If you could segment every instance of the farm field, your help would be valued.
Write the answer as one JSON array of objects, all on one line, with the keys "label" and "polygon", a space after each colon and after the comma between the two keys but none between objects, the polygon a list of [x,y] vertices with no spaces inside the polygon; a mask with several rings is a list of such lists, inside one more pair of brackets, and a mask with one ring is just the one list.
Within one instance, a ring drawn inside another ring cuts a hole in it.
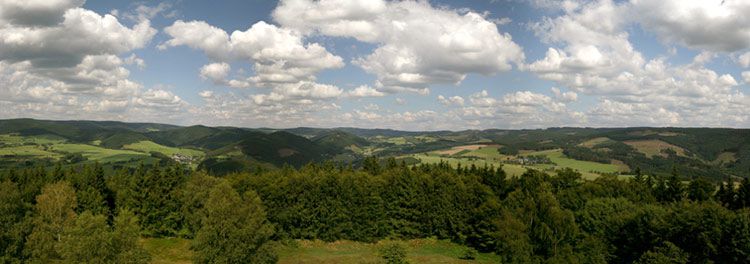
[{"label": "farm field", "polygon": [[122,146],[124,149],[133,150],[146,153],[154,152],[158,152],[170,157],[176,154],[184,156],[195,157],[202,157],[205,155],[203,151],[193,149],[185,148],[178,148],[161,145],[151,141],[139,141],[139,142]]},{"label": "farm field", "polygon": [[671,149],[675,151],[678,156],[686,157],[685,150],[679,147],[660,140],[632,140],[629,141],[622,142],[636,149],[637,151],[642,153],[649,157],[658,156],[666,157],[666,154],[662,153],[662,150]]},{"label": "farm field", "polygon": [[527,168],[540,169],[544,169],[539,167],[529,166],[525,166],[514,164],[504,164],[498,161],[461,157],[460,158],[454,157],[447,157],[424,153],[414,154],[400,157],[411,157],[420,160],[421,163],[426,163],[433,164],[443,162],[447,163],[454,167],[458,166],[459,163],[462,166],[469,166],[474,165],[478,167],[491,166],[497,167],[501,166],[508,176],[519,176],[525,172]]},{"label": "farm field", "polygon": [[58,153],[50,152],[36,145],[21,145],[19,146],[14,146],[4,147],[0,148],[0,156],[24,156],[28,157],[49,158],[56,159],[62,156]]},{"label": "farm field", "polygon": [[547,156],[553,163],[557,164],[557,168],[563,168],[568,167],[577,170],[581,172],[586,172],[593,171],[607,173],[615,173],[620,171],[617,165],[577,160],[565,157],[565,156],[559,148],[554,150],[550,150],[531,152],[523,155],[525,156],[536,155],[540,155]]},{"label": "farm field", "polygon": [[72,144],[67,143],[63,144],[55,144],[49,147],[54,150],[71,153],[80,153],[89,160],[94,161],[98,161],[103,163],[107,162],[124,161],[135,157],[144,156],[148,156],[148,154],[129,150],[124,150],[108,149],[96,146],[81,144]]},{"label": "farm field", "polygon": [[[540,151],[528,151],[522,152],[521,156],[539,155],[546,156],[557,165],[543,164],[528,165],[512,164],[505,164],[501,161],[514,157],[501,154],[498,151],[499,145],[486,146],[472,145],[456,147],[446,150],[407,155],[399,158],[410,157],[417,159],[422,163],[434,163],[445,162],[453,166],[469,166],[474,165],[480,167],[487,165],[497,167],[501,166],[508,176],[519,176],[524,173],[527,169],[534,169],[541,170],[554,174],[554,170],[564,168],[570,168],[579,171],[585,179],[594,179],[599,177],[599,173],[615,173],[629,170],[625,164],[607,164],[587,161],[583,161],[567,158],[560,149]],[[446,156],[447,151],[455,152],[453,156]]]}]

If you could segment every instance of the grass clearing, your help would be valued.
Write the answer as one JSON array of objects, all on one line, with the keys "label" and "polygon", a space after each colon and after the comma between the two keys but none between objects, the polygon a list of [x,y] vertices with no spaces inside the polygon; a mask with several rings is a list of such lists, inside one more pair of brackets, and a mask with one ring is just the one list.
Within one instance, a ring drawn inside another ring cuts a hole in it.
[{"label": "grass clearing", "polygon": [[69,144],[56,144],[49,147],[55,151],[59,151],[71,153],[80,153],[89,160],[94,161],[98,161],[104,163],[108,162],[125,161],[132,159],[130,158],[148,156],[148,154],[129,150],[119,150],[102,148],[97,146],[81,144]]},{"label": "grass clearing", "polygon": [[146,251],[148,251],[152,258],[151,263],[158,264],[183,264],[192,263],[193,252],[189,249],[191,241],[187,239],[177,238],[145,238],[139,241]]},{"label": "grass clearing", "polygon": [[579,146],[585,147],[588,148],[592,148],[599,144],[611,141],[612,140],[606,137],[596,137],[598,138],[593,138],[585,141],[579,144]]},{"label": "grass clearing", "polygon": [[710,163],[716,165],[726,164],[730,163],[735,162],[738,160],[735,153],[733,152],[723,152],[719,154],[715,160]]},{"label": "grass clearing", "polygon": [[36,145],[22,145],[18,146],[13,146],[0,148],[0,156],[31,156],[41,158],[51,158],[56,159],[61,157],[62,155],[58,153],[46,151],[43,147]]},{"label": "grass clearing", "polygon": [[563,168],[568,167],[577,170],[581,172],[589,172],[591,171],[607,173],[616,173],[620,171],[617,165],[593,162],[589,161],[584,161],[572,159],[567,157],[563,154],[561,149],[556,149],[552,150],[549,150],[533,152],[524,155],[543,155],[548,157],[552,162],[556,164],[558,168]]},{"label": "grass clearing", "polygon": [[453,147],[449,149],[434,151],[433,153],[441,155],[452,155],[456,154],[465,150],[473,151],[481,148],[486,145],[474,144],[476,145],[469,145],[459,146]]},{"label": "grass clearing", "polygon": [[66,140],[58,136],[52,135],[21,136],[16,134],[2,134],[0,137],[0,142],[9,145],[20,145],[29,143],[38,145],[53,144],[62,143]]},{"label": "grass clearing", "polygon": [[411,157],[417,159],[422,163],[433,164],[443,162],[447,163],[453,167],[457,167],[459,163],[463,167],[467,167],[473,165],[478,167],[489,166],[493,166],[496,168],[501,166],[508,176],[519,176],[525,172],[528,168],[537,169],[541,169],[536,167],[525,166],[514,164],[503,164],[502,162],[495,160],[489,160],[472,158],[462,157],[447,157],[425,153],[421,153],[419,154],[413,154],[400,157],[400,158],[407,157]]},{"label": "grass clearing", "polygon": [[202,157],[205,155],[204,152],[198,150],[186,148],[178,148],[161,145],[151,141],[139,141],[139,142],[126,145],[123,146],[123,149],[127,149],[147,153],[154,152],[158,152],[170,157],[174,156],[176,154],[189,157]]},{"label": "grass clearing", "polygon": [[[299,240],[296,246],[281,246],[278,252],[280,257],[279,264],[328,263],[337,264],[352,263],[379,263],[381,259],[378,255],[378,250],[382,243],[367,243],[348,241],[325,242],[317,240]],[[448,241],[433,239],[415,239],[402,242],[407,251],[407,258],[410,263],[499,263],[499,258],[493,254],[478,254],[477,259],[472,261],[462,260],[457,258],[468,248]]]},{"label": "grass clearing", "polygon": [[676,152],[678,156],[686,157],[685,150],[680,147],[676,146],[660,140],[632,140],[630,141],[622,142],[634,148],[639,152],[649,157],[659,156],[666,157],[668,156],[664,153],[661,152],[664,150],[671,149]]}]

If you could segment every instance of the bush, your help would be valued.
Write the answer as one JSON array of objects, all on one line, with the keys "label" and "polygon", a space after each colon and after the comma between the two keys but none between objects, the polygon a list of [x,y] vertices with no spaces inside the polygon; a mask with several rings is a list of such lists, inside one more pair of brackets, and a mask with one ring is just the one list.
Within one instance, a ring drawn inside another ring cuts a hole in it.
[{"label": "bush", "polygon": [[466,260],[475,260],[478,253],[478,252],[476,249],[472,248],[468,248],[461,254],[463,255],[459,256],[459,259]]},{"label": "bush", "polygon": [[385,263],[390,264],[405,264],[409,262],[406,259],[406,255],[407,255],[405,247],[401,244],[397,242],[387,242],[379,249],[380,256],[384,259]]}]

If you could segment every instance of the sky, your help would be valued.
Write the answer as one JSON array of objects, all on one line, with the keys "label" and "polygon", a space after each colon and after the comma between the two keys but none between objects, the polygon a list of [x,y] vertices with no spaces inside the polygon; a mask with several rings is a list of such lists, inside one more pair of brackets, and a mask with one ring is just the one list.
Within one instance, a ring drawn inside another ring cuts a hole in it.
[{"label": "sky", "polygon": [[118,1],[96,0],[4,0],[0,2],[0,118],[32,118],[62,120],[107,120],[195,125],[286,128],[299,126],[382,128],[409,130],[517,129],[569,126],[584,127],[672,126],[677,127],[750,127],[750,68],[750,6],[750,0],[482,0],[462,1],[304,0],[218,0]]}]

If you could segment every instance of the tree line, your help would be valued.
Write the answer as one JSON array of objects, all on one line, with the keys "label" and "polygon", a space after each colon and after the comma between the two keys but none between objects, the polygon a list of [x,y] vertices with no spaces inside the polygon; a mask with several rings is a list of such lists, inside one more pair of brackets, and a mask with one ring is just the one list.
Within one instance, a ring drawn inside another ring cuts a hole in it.
[{"label": "tree line", "polygon": [[507,177],[502,168],[469,166],[452,167],[446,163],[411,166],[391,160],[368,158],[358,167],[327,162],[307,165],[297,169],[290,167],[231,174],[220,177],[174,165],[141,166],[108,174],[97,164],[66,168],[11,170],[0,174],[0,263],[146,263],[151,259],[138,241],[142,237],[190,237],[196,263],[276,263],[275,247],[289,239],[349,240],[371,242],[386,239],[436,238],[449,240],[500,256],[505,263],[750,263],[750,182],[746,180],[739,184],[728,182],[718,186],[699,177],[685,183],[676,167],[668,178],[643,175],[637,168],[635,177],[625,179],[607,175],[590,181],[581,179],[581,174],[571,169],[558,170],[553,176],[541,171],[529,170],[519,177]]}]

